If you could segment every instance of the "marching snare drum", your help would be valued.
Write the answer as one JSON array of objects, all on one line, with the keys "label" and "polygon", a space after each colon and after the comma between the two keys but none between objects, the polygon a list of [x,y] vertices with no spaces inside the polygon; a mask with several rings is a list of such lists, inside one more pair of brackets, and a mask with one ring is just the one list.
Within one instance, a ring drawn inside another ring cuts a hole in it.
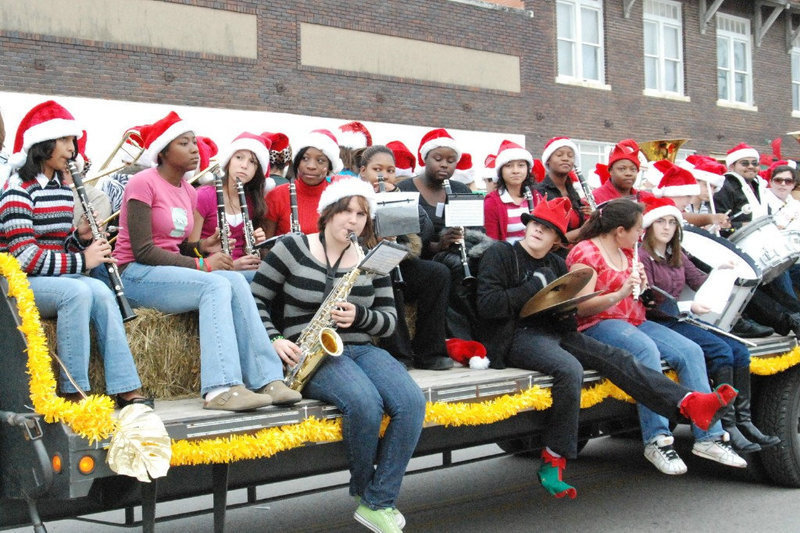
[{"label": "marching snare drum", "polygon": [[[738,278],[729,296],[725,310],[721,314],[709,313],[702,316],[703,320],[725,331],[729,331],[740,317],[742,311],[750,300],[757,287],[762,280],[762,273],[760,268],[750,256],[731,242],[695,226],[687,225],[683,227],[682,247],[698,267],[705,272],[709,272],[714,268],[733,263]],[[679,300],[692,300],[695,292],[686,286]]]},{"label": "marching snare drum", "polygon": [[730,237],[730,241],[734,243],[746,253],[751,256],[762,271],[764,283],[768,283],[787,270],[800,256],[800,250],[795,239],[791,239],[777,227],[771,216],[764,216],[756,219],[734,232]]}]

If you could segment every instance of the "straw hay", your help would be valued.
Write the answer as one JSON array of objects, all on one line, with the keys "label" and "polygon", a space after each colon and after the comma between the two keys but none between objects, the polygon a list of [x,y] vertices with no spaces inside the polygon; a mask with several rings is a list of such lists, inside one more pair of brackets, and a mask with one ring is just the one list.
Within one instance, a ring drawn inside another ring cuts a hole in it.
[{"label": "straw hay", "polygon": [[[136,309],[137,318],[125,324],[128,339],[145,393],[159,399],[173,399],[198,396],[200,388],[200,355],[197,312],[172,315],[168,315],[152,309]],[[102,361],[97,349],[94,331],[92,327],[91,355],[89,370],[91,390],[95,392],[105,392],[105,385]],[[56,351],[56,325],[54,320],[42,320],[51,354]],[[54,372],[58,375],[60,370],[54,360]]]}]

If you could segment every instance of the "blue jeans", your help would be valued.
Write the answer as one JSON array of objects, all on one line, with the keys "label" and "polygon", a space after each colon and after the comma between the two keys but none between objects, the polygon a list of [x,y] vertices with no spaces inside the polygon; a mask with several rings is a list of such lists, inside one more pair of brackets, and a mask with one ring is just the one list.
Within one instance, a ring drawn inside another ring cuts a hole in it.
[{"label": "blue jeans", "polygon": [[[346,345],[340,357],[328,357],[304,388],[304,396],[333,404],[343,413],[342,433],[351,475],[350,494],[360,496],[363,503],[374,509],[395,507],[404,473],[420,436],[425,413],[425,399],[421,390],[402,365],[387,352],[371,344],[361,345]],[[391,419],[382,440],[379,436],[382,417],[385,412]]]},{"label": "blue jeans", "polygon": [[713,375],[724,367],[739,368],[750,367],[750,352],[744,344],[729,337],[709,331],[685,322],[671,321],[662,324],[699,345],[703,351],[709,374]]},{"label": "blue jeans", "polygon": [[[88,372],[90,352],[90,321],[94,325],[104,366],[107,394],[116,394],[132,391],[142,387],[136,367],[129,348],[119,309],[114,294],[104,283],[90,277],[76,274],[57,276],[32,276],[28,278],[40,315],[44,318],[57,317],[57,353],[78,385],[87,392],[90,388]],[[59,381],[59,391],[66,393],[78,392],[62,371]]]},{"label": "blue jeans", "polygon": [[[677,373],[680,383],[690,389],[700,392],[710,392],[710,388],[702,349],[695,343],[666,327],[653,321],[647,320],[637,327],[625,321],[617,319],[611,319],[602,321],[583,332],[599,341],[631,352],[635,358],[649,368],[660,370],[662,357]],[[660,435],[671,435],[668,420],[637,403],[643,439],[646,445]],[[717,439],[723,435],[723,429],[718,421],[705,432],[693,425],[692,430],[697,441]]]},{"label": "blue jeans", "polygon": [[[283,378],[282,364],[271,344],[261,321],[246,278],[236,271],[215,271],[210,273],[174,266],[150,266],[134,262],[128,264],[121,275],[125,292],[132,306],[153,308],[168,313],[180,313],[198,310],[201,366],[201,393],[204,394],[215,388],[244,384],[248,389],[257,389],[270,382]],[[104,274],[104,269],[96,269],[93,273]]]}]

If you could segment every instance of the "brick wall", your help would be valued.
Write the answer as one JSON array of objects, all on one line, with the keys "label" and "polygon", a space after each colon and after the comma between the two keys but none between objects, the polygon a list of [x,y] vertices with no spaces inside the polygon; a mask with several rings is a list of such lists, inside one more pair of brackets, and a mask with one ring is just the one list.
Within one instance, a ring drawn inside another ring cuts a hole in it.
[{"label": "brick wall", "polygon": [[[538,154],[549,137],[564,133],[580,139],[613,142],[628,136],[640,140],[670,137],[690,137],[689,150],[723,152],[742,140],[766,150],[770,139],[800,127],[800,119],[791,118],[790,63],[784,47],[783,14],[767,34],[760,48],[753,46],[755,113],[716,106],[716,64],[714,20],[704,35],[699,32],[697,2],[683,2],[686,94],[690,103],[643,96],[642,31],[642,2],[635,2],[630,19],[624,19],[620,0],[604,2],[606,81],[612,88],[611,92],[555,83],[555,1],[526,0],[524,7],[535,12],[533,19],[525,9],[494,9],[443,0],[378,1],[302,0],[291,2],[172,0],[181,3],[257,14],[259,58],[252,60],[0,31],[0,62],[5,70],[0,78],[0,91],[25,92],[257,110],[490,131],[512,131],[526,134],[529,149]],[[298,22],[307,22],[520,56],[521,93],[483,90],[406,79],[380,78],[299,66]],[[742,16],[753,16],[750,1],[727,1],[721,11]],[[786,137],[786,153],[800,153],[791,139]],[[213,33],[214,27],[196,30]]]}]

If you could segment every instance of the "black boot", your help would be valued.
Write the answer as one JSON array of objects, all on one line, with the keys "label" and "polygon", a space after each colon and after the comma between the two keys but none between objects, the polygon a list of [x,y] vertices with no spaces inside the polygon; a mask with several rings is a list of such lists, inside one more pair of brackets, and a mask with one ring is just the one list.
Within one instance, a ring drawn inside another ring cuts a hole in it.
[{"label": "black boot", "polygon": [[[732,405],[725,412],[720,420],[723,428],[730,436],[730,444],[736,452],[747,453],[752,453],[760,451],[761,447],[757,444],[747,439],[737,427],[736,420],[736,413]],[[712,374],[712,378],[715,387],[725,383],[733,386],[733,371],[732,367],[726,366],[721,368]]]},{"label": "black boot", "polygon": [[760,445],[762,449],[772,447],[781,443],[780,437],[764,435],[752,422],[751,415],[751,394],[750,371],[749,367],[737,368],[733,370],[734,382],[734,387],[740,392],[734,403],[736,412],[736,423],[739,430],[750,440]]}]

